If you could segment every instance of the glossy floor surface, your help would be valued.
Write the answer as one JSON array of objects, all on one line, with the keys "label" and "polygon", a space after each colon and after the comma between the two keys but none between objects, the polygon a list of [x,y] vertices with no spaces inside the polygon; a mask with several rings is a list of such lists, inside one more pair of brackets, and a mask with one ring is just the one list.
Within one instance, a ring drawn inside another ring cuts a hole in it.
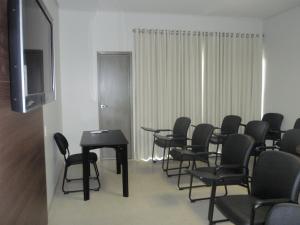
[{"label": "glossy floor surface", "polygon": [[[64,195],[61,190],[61,177],[57,188],[56,193],[49,211],[49,225],[154,225],[204,225],[208,224],[207,218],[208,206],[208,200],[192,203],[188,199],[188,190],[179,191],[176,185],[177,177],[167,177],[165,173],[161,171],[161,163],[129,161],[129,198],[122,197],[122,188],[121,176],[115,173],[115,160],[104,160],[97,163],[100,171],[100,177],[102,186],[99,192],[92,191],[90,201],[84,202],[82,193],[75,193]],[[210,188],[196,188],[194,192],[196,197],[201,197],[209,196],[210,192]],[[229,189],[229,194],[246,194],[246,189],[238,186],[231,186]],[[82,166],[75,166],[70,168],[70,176],[82,176]],[[79,180],[71,183],[67,183],[67,188],[81,188],[82,184]],[[221,219],[222,215],[215,209],[215,219]],[[224,193],[224,188],[220,187],[217,191],[220,195]],[[187,184],[189,179],[186,175],[183,181]],[[226,225],[232,225],[228,222],[221,224]],[[96,185],[92,180],[91,186]]]}]

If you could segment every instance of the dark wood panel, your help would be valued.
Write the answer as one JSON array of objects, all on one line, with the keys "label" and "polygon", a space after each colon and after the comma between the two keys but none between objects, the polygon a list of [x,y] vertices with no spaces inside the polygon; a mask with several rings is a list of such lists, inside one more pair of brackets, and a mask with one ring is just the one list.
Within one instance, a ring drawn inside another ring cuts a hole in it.
[{"label": "dark wood panel", "polygon": [[27,114],[22,114],[11,111],[10,104],[10,89],[8,65],[6,15],[6,0],[0,0],[0,200],[0,224],[11,225],[47,225],[47,207],[46,190],[45,167],[44,151],[43,118],[42,109],[37,110]]}]

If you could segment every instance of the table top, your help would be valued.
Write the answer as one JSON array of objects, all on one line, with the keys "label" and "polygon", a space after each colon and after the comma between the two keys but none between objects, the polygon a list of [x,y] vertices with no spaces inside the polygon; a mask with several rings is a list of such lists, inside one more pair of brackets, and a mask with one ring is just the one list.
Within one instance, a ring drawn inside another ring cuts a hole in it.
[{"label": "table top", "polygon": [[104,147],[122,145],[126,145],[129,143],[128,142],[121,130],[109,130],[109,131],[101,133],[91,133],[91,131],[83,131],[83,132],[80,144],[83,147]]}]

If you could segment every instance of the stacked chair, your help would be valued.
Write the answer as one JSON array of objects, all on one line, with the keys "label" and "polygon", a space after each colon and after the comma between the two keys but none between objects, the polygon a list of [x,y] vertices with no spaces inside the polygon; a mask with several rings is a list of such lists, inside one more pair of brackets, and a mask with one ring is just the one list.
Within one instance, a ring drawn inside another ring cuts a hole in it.
[{"label": "stacked chair", "polygon": [[[178,175],[177,185],[179,190],[189,188],[188,196],[191,202],[202,200],[209,200],[208,219],[210,225],[220,222],[229,221],[237,225],[300,225],[300,207],[298,203],[298,199],[300,188],[300,118],[296,120],[293,129],[285,131],[280,130],[284,115],[277,113],[266,113],[260,121],[251,121],[245,125],[241,124],[241,117],[233,115],[224,117],[221,127],[217,128],[209,124],[200,124],[195,126],[191,140],[187,136],[187,132],[191,121],[186,117],[181,117],[176,120],[172,135],[160,135],[167,129],[157,130],[147,128],[143,129],[154,133],[152,160],[154,155],[154,145],[164,148],[163,167],[168,176]],[[248,195],[228,195],[227,185],[239,185],[246,188]],[[192,189],[210,186],[211,192],[210,196],[199,198],[192,197]],[[181,186],[181,175],[190,175],[190,181],[189,186]],[[215,206],[226,218],[219,220],[214,220],[214,210]],[[169,169],[169,160],[179,161],[179,167]],[[216,196],[216,189],[221,186],[225,188],[224,196]],[[252,155],[254,160],[252,175],[249,171],[249,162]],[[216,156],[215,165],[211,166],[209,160],[209,156]],[[215,144],[217,151],[209,152],[209,144]],[[240,125],[245,127],[244,134],[238,134]],[[201,181],[202,185],[192,185],[195,178]],[[266,146],[266,140],[272,140],[273,146]],[[200,167],[196,162],[203,162],[208,166]],[[168,170],[178,170],[178,173],[169,174]],[[218,150],[222,144],[222,155]],[[165,153],[168,148],[167,159],[165,159]],[[188,166],[183,166],[183,162],[188,162]],[[190,145],[186,144],[188,140],[192,141]],[[165,169],[164,160],[168,161]],[[219,166],[217,163],[219,155],[220,159]],[[183,173],[182,168],[187,168]],[[270,149],[274,151],[266,151]]]}]

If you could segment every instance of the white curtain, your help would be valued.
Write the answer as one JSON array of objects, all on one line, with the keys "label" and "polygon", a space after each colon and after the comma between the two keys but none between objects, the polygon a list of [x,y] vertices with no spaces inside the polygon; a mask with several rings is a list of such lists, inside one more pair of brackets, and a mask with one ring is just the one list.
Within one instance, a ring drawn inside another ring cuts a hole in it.
[{"label": "white curtain", "polygon": [[[182,116],[190,117],[194,124],[200,123],[202,117],[201,113],[202,109],[202,60],[203,36],[201,32],[168,31],[164,30],[135,30],[134,35],[135,50],[134,55],[135,62],[134,83],[134,158],[147,160],[151,157],[153,139],[152,134],[141,130],[141,126],[156,128],[172,128],[177,117]],[[162,157],[161,151],[156,151],[156,158]]]},{"label": "white curtain", "polygon": [[[261,108],[262,80],[262,39],[259,35],[249,34],[215,33],[137,29],[134,33],[134,88],[134,158],[147,160],[151,157],[153,137],[151,133],[142,130],[141,126],[156,128],[172,128],[177,117],[182,116],[187,116],[191,118],[193,125],[201,122],[210,123],[216,126],[220,125],[224,116],[231,114],[240,115],[245,123],[254,119],[260,119]],[[156,159],[161,157],[160,151],[156,151]]]},{"label": "white curtain", "polygon": [[216,125],[220,125],[224,116],[232,114],[241,116],[244,124],[253,119],[260,119],[261,115],[262,77],[262,39],[259,35],[249,34],[238,34],[213,32],[215,33],[205,33],[204,56],[204,96],[203,107],[204,111],[203,120]]}]

